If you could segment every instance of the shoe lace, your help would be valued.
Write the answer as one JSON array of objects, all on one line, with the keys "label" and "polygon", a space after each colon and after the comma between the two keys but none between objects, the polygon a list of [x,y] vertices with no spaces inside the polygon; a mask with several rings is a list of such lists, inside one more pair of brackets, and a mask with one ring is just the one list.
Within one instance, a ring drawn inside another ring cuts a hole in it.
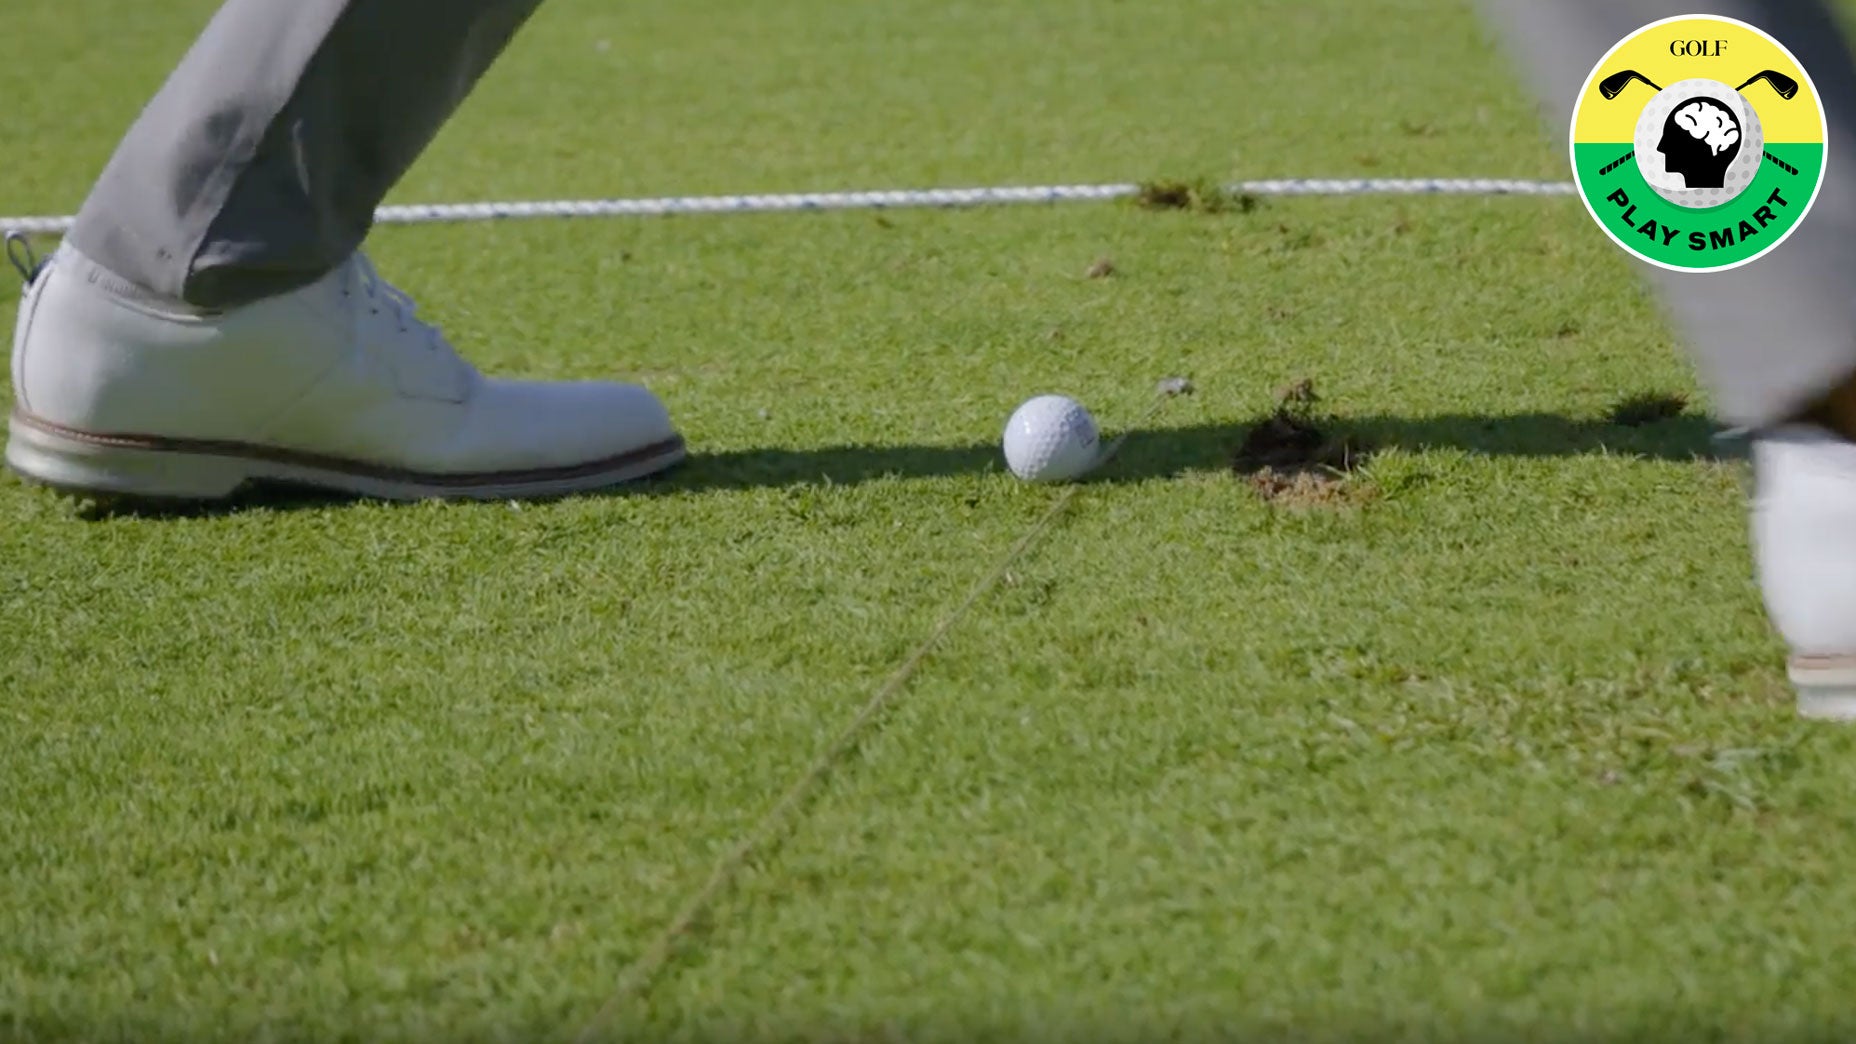
[{"label": "shoe lace", "polygon": [[385,315],[393,321],[400,333],[416,332],[424,339],[427,350],[437,350],[449,346],[439,328],[419,318],[416,313],[417,306],[412,297],[383,278],[366,255],[357,253],[352,269],[355,286],[367,301],[370,314]]},{"label": "shoe lace", "polygon": [[15,231],[7,231],[4,237],[5,251],[8,259],[19,272],[24,282],[24,289],[29,289],[51,261],[50,255],[42,259],[37,257],[29,239],[25,234]]}]

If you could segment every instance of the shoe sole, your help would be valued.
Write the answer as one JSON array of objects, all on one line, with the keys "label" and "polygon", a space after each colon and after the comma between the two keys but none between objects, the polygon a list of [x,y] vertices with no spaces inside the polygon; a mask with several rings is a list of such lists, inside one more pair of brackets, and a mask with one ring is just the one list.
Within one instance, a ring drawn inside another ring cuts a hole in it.
[{"label": "shoe sole", "polygon": [[1856,656],[1794,656],[1788,662],[1788,675],[1797,691],[1797,707],[1800,717],[1822,720],[1856,721]]},{"label": "shoe sole", "polygon": [[303,452],[224,441],[88,433],[60,426],[16,409],[12,413],[5,457],[8,466],[26,479],[67,492],[106,498],[178,503],[226,501],[252,485],[283,484],[360,497],[396,501],[439,499],[532,499],[595,491],[648,477],[683,462],[688,452],[679,436],[615,456],[561,467],[476,473],[428,473],[378,466]]}]

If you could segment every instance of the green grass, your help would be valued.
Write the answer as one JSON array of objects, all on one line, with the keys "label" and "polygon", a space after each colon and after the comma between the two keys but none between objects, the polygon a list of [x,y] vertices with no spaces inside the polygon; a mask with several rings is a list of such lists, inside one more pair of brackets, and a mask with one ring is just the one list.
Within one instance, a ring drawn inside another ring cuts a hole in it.
[{"label": "green grass", "polygon": [[[1712,458],[1706,399],[1644,289],[1574,199],[1278,199],[1213,215],[1123,206],[526,223],[381,230],[372,252],[486,371],[544,377],[635,376],[665,395],[699,455],[675,477],[629,493],[536,505],[270,505],[205,517],[80,519],[65,502],[7,479],[0,493],[0,1039],[560,1039],[587,1022],[679,904],[977,577],[1061,494],[1007,477],[994,438],[1015,403],[1041,390],[1078,394],[1118,431],[1167,374],[1195,379],[960,627],[775,848],[760,853],[613,1035],[637,1040],[1330,1038],[1767,1039],[1847,1037],[1856,931],[1856,737],[1796,720],[1748,566],[1741,464]],[[1299,175],[1564,177],[1564,163],[1466,8],[1432,2],[688,4],[552,0],[396,194],[395,201]],[[6,212],[67,212],[212,5],[73,0],[0,11],[0,37],[33,41],[0,69],[8,110]],[[1280,385],[1312,378],[1333,426],[1379,447],[1336,505],[1265,504],[1224,463]],[[1642,394],[1687,396],[1687,412],[1622,427],[1609,411]]]}]

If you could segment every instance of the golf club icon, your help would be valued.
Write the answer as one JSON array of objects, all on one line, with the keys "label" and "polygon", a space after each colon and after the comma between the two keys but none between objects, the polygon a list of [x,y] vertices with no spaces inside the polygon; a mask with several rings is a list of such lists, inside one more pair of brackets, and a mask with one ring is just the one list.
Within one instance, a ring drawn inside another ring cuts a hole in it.
[{"label": "golf club icon", "polygon": [[[1748,87],[1763,80],[1769,83],[1780,98],[1788,101],[1795,97],[1799,88],[1797,81],[1782,73],[1772,70],[1763,70],[1734,89],[1742,93]],[[1659,92],[1662,88],[1632,69],[1625,69],[1606,77],[1599,85],[1599,90],[1605,101],[1613,100],[1633,81],[1639,81]]]},{"label": "golf club icon", "polygon": [[[1795,79],[1779,71],[1767,69],[1759,72],[1734,89],[1739,93],[1762,81],[1766,82],[1781,100],[1790,101],[1798,94],[1799,84]],[[1606,76],[1598,85],[1599,94],[1607,101],[1615,100],[1633,81],[1642,83],[1654,90],[1661,91],[1661,87],[1634,69],[1625,69]],[[1635,159],[1634,149],[1600,169],[1599,176],[1607,175],[1625,163]],[[1765,150],[1762,154],[1764,159],[1795,177],[1799,173],[1797,169]]]}]

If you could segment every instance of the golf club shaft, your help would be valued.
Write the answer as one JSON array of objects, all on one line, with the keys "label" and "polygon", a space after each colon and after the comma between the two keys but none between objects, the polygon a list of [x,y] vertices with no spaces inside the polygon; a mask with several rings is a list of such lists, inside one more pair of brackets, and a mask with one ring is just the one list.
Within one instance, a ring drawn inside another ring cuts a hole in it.
[{"label": "golf club shaft", "polygon": [[1624,164],[1634,159],[1635,153],[1633,149],[1599,170],[1599,175],[1604,176],[1608,175],[1613,171]]}]

